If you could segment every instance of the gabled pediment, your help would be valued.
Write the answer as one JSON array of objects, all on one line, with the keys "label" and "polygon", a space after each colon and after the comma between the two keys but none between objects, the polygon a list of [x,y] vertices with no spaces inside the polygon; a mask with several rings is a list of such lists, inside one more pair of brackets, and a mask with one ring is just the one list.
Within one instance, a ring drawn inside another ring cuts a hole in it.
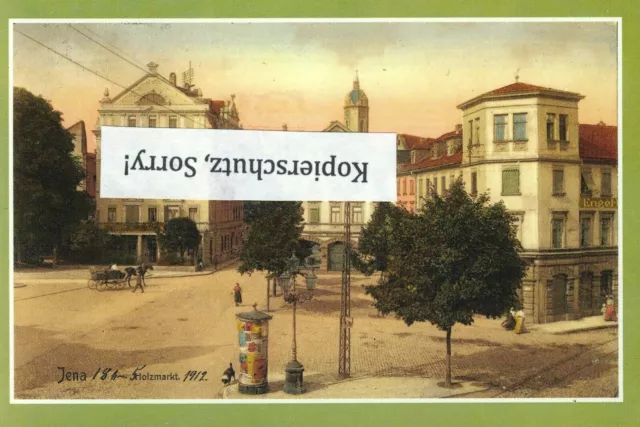
[{"label": "gabled pediment", "polygon": [[338,121],[332,121],[328,127],[323,130],[323,132],[350,132],[350,130],[344,125]]},{"label": "gabled pediment", "polygon": [[147,74],[109,101],[110,105],[201,105],[203,102],[195,98],[186,95],[183,91],[161,76],[155,75]]},{"label": "gabled pediment", "polygon": [[401,135],[397,135],[397,140],[396,144],[397,150],[409,150],[409,148],[405,140]]}]

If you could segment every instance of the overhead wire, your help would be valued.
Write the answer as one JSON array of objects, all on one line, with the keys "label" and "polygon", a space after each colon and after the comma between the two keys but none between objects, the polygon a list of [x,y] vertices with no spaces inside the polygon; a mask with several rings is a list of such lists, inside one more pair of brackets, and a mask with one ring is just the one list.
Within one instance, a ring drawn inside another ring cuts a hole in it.
[{"label": "overhead wire", "polygon": [[[14,27],[14,31],[29,39],[35,43],[58,55],[86,71],[100,78],[125,90],[128,90],[135,95],[140,97],[144,96],[123,85],[116,82],[81,64],[65,55],[46,45],[33,37],[28,35]],[[198,125],[199,123],[187,116],[151,99],[147,99],[152,103],[188,120]],[[142,70],[146,73],[148,71]]]}]

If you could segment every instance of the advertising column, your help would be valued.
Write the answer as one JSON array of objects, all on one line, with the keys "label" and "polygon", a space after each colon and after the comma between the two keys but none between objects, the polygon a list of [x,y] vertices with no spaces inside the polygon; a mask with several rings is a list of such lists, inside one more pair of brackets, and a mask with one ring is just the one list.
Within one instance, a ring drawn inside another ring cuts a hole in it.
[{"label": "advertising column", "polygon": [[268,323],[272,316],[262,312],[256,311],[237,314],[237,327],[239,342],[239,350],[240,373],[238,382],[239,392],[245,394],[262,394],[268,392]]}]

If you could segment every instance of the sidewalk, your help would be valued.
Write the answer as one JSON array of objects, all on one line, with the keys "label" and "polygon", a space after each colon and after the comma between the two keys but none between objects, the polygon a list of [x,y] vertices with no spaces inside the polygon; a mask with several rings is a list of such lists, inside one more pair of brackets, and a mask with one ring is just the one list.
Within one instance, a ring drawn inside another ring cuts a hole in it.
[{"label": "sidewalk", "polygon": [[605,321],[603,315],[587,317],[577,320],[552,322],[554,323],[527,325],[525,326],[531,331],[553,334],[566,334],[593,330],[618,327],[618,322],[611,322]]},{"label": "sidewalk", "polygon": [[239,392],[237,382],[225,387],[223,394],[223,399],[238,400],[291,399],[386,399],[390,398],[403,399],[432,399],[443,398],[488,390],[490,386],[478,383],[453,381],[459,385],[450,389],[438,386],[440,380],[418,377],[367,377],[353,378],[340,381],[326,374],[312,373],[305,372],[304,381],[306,392],[301,395],[292,395],[284,393],[284,374],[271,375],[269,379],[269,392],[261,395],[246,395]]}]

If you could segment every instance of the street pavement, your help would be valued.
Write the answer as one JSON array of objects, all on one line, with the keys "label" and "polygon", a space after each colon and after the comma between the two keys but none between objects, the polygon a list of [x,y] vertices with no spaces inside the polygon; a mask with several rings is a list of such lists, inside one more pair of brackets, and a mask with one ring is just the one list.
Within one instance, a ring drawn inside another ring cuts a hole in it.
[{"label": "street pavement", "polygon": [[[237,370],[238,349],[235,314],[253,310],[251,306],[256,302],[259,310],[266,310],[266,280],[261,273],[241,276],[232,267],[210,274],[183,273],[182,277],[150,276],[145,294],[132,293],[128,287],[100,292],[86,288],[88,270],[47,272],[45,277],[25,272],[15,273],[14,303],[15,369],[15,396],[22,399],[203,399],[240,398],[231,385],[225,389],[220,380],[221,373],[232,361]],[[351,379],[338,381],[338,337],[341,274],[322,273],[312,300],[298,306],[297,327],[298,359],[305,367],[306,398],[409,398],[448,397],[452,394],[436,385],[445,375],[445,334],[430,324],[415,324],[410,327],[392,316],[379,317],[360,286],[375,280],[354,275],[352,281]],[[452,370],[454,381],[462,384],[453,397],[529,396],[611,397],[617,381],[617,328],[608,328],[560,335],[532,325],[528,334],[517,335],[500,327],[500,319],[477,318],[472,326],[455,326],[452,335]],[[272,391],[260,398],[292,398],[281,393],[284,367],[291,358],[292,324],[291,308],[280,296],[270,299],[269,374]],[[232,300],[232,286],[238,281],[243,289],[243,306],[235,307]],[[153,381],[142,375],[130,379],[137,368],[137,373],[159,375]],[[563,368],[564,378],[551,375],[558,370],[554,366]]]}]

